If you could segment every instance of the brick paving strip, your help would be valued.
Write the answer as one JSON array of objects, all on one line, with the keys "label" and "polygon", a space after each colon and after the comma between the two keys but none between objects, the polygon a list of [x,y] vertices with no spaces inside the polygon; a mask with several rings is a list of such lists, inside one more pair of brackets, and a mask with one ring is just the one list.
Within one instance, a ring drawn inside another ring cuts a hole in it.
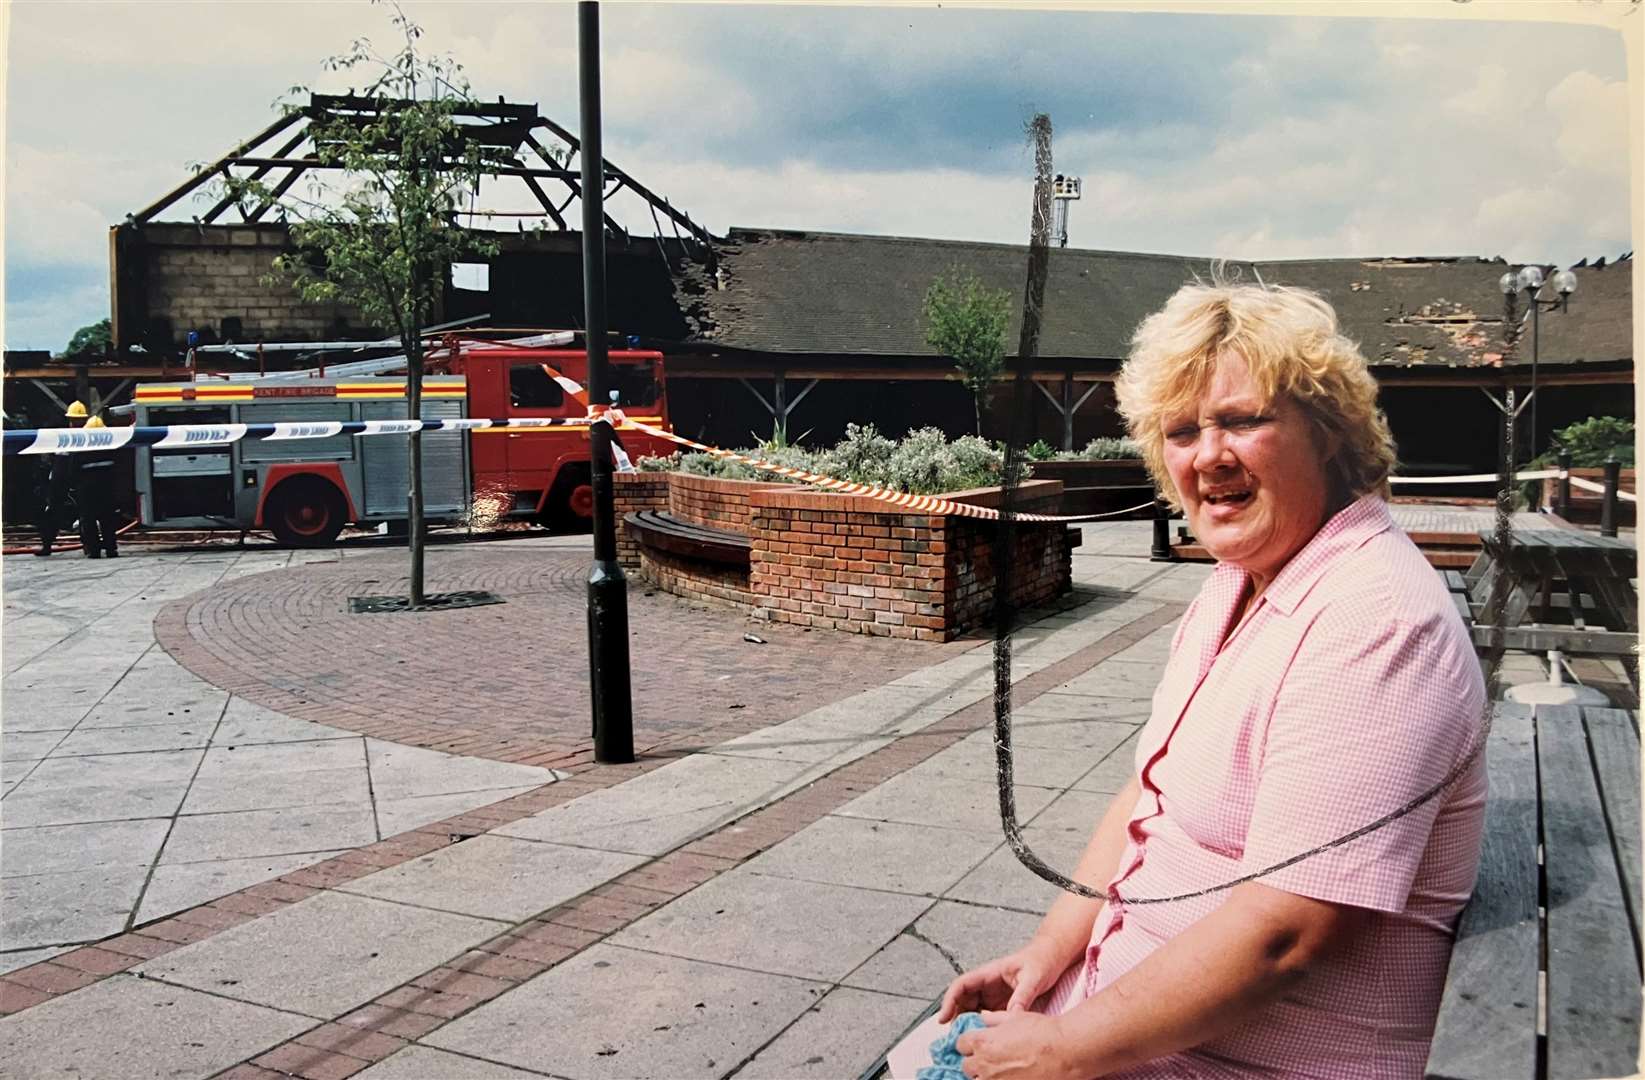
[{"label": "brick paving strip", "polygon": [[[542,912],[363,1005],[215,1075],[221,1080],[270,1080],[291,1075],[310,1080],[342,1080],[528,980],[808,826],[848,802],[993,722],[993,697],[988,696],[842,766],[802,788],[563,903]],[[622,766],[573,765],[570,778],[374,843],[121,934],[0,976],[0,1015],[10,1015],[109,978],[156,957],[375,872],[401,864],[653,770],[677,758],[661,756]],[[1013,703],[1020,707],[1177,620],[1187,605],[1167,602],[1013,684]]]}]

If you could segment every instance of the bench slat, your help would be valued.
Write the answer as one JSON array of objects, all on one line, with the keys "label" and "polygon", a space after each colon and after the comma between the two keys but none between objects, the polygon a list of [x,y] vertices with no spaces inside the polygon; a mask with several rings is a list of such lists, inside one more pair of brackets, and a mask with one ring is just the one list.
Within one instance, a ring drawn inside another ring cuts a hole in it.
[{"label": "bench slat", "polygon": [[1629,942],[1627,909],[1579,710],[1569,706],[1538,706],[1535,717],[1541,790],[1547,911],[1547,1075],[1555,1080],[1627,1075],[1635,1069],[1639,1032],[1640,974],[1636,959],[1622,942]]},{"label": "bench slat", "polygon": [[747,569],[751,561],[751,540],[746,534],[717,529],[676,518],[665,513],[652,511],[626,513],[624,521],[641,545],[669,552],[689,558]]},{"label": "bench slat", "polygon": [[1583,718],[1592,747],[1606,819],[1611,829],[1615,853],[1632,916],[1636,950],[1641,926],[1641,784],[1639,735],[1626,710],[1588,707],[1583,709]]},{"label": "bench slat", "polygon": [[1486,748],[1490,793],[1478,881],[1474,897],[1462,914],[1427,1068],[1429,1077],[1459,1080],[1530,1080],[1535,1074],[1539,945],[1537,871],[1533,840],[1536,834],[1537,781],[1531,710],[1528,706],[1500,703]]}]

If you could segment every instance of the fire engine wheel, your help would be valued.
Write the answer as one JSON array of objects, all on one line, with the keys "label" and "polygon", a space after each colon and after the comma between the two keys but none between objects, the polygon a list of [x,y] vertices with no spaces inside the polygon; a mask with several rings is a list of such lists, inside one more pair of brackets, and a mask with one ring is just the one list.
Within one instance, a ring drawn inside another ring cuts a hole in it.
[{"label": "fire engine wheel", "polygon": [[280,543],[289,547],[323,547],[334,543],[345,523],[346,508],[343,499],[332,483],[313,479],[292,479],[284,482],[270,495],[265,510],[265,521]]},{"label": "fire engine wheel", "polygon": [[584,532],[590,528],[594,509],[593,489],[586,469],[568,469],[561,472],[550,491],[546,503],[543,524],[557,532]]},{"label": "fire engine wheel", "polygon": [[567,500],[567,504],[569,512],[579,518],[591,518],[594,510],[594,494],[592,484],[582,483],[573,488]]}]

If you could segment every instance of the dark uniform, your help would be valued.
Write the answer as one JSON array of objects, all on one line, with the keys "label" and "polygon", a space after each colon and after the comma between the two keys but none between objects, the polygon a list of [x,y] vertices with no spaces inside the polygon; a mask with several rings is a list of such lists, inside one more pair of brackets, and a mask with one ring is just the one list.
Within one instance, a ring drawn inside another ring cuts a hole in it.
[{"label": "dark uniform", "polygon": [[74,454],[76,471],[75,489],[79,515],[79,530],[83,551],[88,558],[117,557],[115,525],[114,469],[117,450],[104,450]]},{"label": "dark uniform", "polygon": [[39,524],[41,545],[36,554],[44,556],[50,555],[61,525],[72,502],[70,496],[75,486],[74,477],[75,469],[71,454],[57,453],[47,458],[41,504],[42,514]]}]

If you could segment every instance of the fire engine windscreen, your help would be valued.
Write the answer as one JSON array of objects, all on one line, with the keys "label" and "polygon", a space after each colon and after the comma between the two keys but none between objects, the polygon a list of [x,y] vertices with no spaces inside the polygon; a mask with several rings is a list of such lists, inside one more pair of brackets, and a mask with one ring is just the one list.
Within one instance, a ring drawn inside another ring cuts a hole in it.
[{"label": "fire engine windscreen", "polygon": [[654,406],[658,400],[658,387],[654,362],[647,360],[638,362],[620,361],[612,363],[610,370],[611,380],[610,388],[619,391],[618,403],[625,409]]}]

